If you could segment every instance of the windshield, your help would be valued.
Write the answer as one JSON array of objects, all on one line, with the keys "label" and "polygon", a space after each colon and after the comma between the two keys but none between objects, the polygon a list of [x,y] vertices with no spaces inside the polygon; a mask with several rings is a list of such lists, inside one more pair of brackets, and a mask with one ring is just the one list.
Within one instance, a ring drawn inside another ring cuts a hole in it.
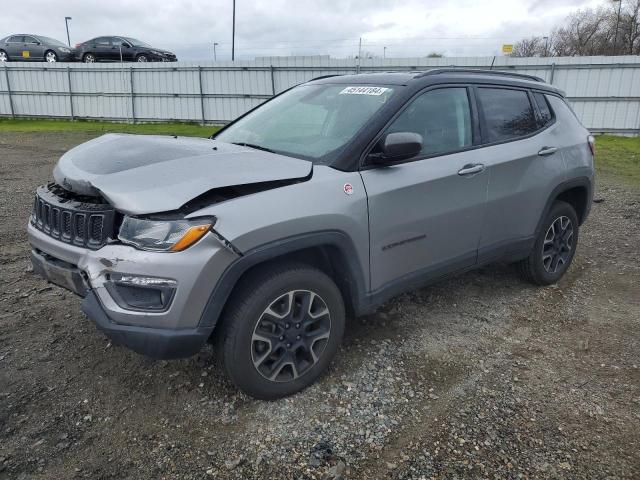
[{"label": "windshield", "polygon": [[62,42],[52,38],[48,37],[40,37],[41,40],[43,44],[50,45],[64,47],[70,48],[67,45]]},{"label": "windshield", "polygon": [[365,124],[389,99],[393,93],[393,88],[377,86],[366,86],[330,85],[301,85],[273,99],[228,127],[215,136],[216,140],[262,148],[287,155],[323,162],[331,161]]},{"label": "windshield", "polygon": [[136,39],[127,37],[122,37],[126,40],[133,46],[138,47],[150,47],[150,45],[146,43]]}]

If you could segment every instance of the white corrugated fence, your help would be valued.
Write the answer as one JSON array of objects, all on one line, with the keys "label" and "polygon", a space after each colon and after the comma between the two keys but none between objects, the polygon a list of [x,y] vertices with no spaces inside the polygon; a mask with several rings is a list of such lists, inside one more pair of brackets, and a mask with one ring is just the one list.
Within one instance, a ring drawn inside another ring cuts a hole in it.
[{"label": "white corrugated fence", "polygon": [[363,59],[359,65],[357,59],[333,59],[327,56],[308,57],[276,57],[234,62],[193,62],[130,64],[88,64],[4,63],[0,69],[0,116],[96,119],[136,122],[179,120],[214,124],[228,122],[277,93],[318,76],[362,72],[427,70],[436,67],[490,68],[536,75],[564,90],[583,124],[593,131],[626,134],[640,134],[640,56],[602,57],[516,58],[504,57]]}]

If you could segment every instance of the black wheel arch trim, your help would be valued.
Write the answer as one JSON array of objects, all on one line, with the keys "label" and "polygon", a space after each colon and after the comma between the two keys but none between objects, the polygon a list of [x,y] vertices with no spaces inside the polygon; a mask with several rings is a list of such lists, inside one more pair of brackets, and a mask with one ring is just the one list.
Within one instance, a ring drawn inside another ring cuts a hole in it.
[{"label": "black wheel arch trim", "polygon": [[356,313],[360,313],[365,303],[367,288],[363,269],[358,257],[357,250],[350,237],[344,232],[337,230],[327,230],[296,235],[273,241],[247,251],[227,267],[214,287],[200,318],[199,327],[214,327],[217,323],[227,301],[240,278],[251,268],[257,265],[281,256],[314,247],[332,247],[337,249],[340,254],[341,265],[345,270],[345,278],[341,279],[347,282],[350,298],[345,298],[345,303],[350,303]]},{"label": "black wheel arch trim", "polygon": [[550,210],[553,204],[561,194],[574,188],[579,187],[585,188],[587,191],[587,198],[584,213],[579,220],[580,225],[585,221],[589,214],[593,196],[593,188],[592,181],[589,177],[583,176],[585,177],[578,177],[561,183],[554,188],[548,198],[544,208],[536,226],[535,235],[537,237],[544,221]]}]

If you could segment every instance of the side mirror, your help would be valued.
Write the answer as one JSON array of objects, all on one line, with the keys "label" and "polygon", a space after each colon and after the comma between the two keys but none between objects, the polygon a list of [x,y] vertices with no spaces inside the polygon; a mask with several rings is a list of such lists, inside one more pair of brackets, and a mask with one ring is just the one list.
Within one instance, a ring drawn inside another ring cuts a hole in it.
[{"label": "side mirror", "polygon": [[409,159],[419,154],[423,146],[423,139],[421,135],[413,132],[398,132],[388,134],[381,140],[380,149],[382,153],[372,155],[374,163],[390,163],[397,162]]}]

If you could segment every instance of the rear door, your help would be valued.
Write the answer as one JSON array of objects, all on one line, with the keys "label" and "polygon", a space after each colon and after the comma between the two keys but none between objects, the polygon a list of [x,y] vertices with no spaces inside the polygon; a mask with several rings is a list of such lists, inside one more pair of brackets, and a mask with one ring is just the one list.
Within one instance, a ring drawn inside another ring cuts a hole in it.
[{"label": "rear door", "polygon": [[387,166],[365,167],[361,173],[367,192],[369,205],[371,285],[373,291],[400,285],[474,265],[485,205],[488,179],[474,149],[474,124],[475,112],[468,87],[463,86],[451,86],[431,89],[414,98],[387,128],[381,136],[394,132],[415,132],[423,136],[423,151],[414,159],[405,163]]},{"label": "rear door", "polygon": [[566,170],[560,148],[562,133],[543,97],[539,108],[532,93],[526,89],[494,86],[476,88],[481,122],[483,142],[486,146],[482,149],[490,180],[486,216],[482,231],[479,251],[480,261],[488,261],[501,256],[526,250],[530,247],[536,227],[552,189],[564,180]]},{"label": "rear door", "polygon": [[17,60],[22,59],[22,49],[24,42],[24,35],[13,35],[7,39],[6,45],[6,49],[9,59],[13,60]]}]

